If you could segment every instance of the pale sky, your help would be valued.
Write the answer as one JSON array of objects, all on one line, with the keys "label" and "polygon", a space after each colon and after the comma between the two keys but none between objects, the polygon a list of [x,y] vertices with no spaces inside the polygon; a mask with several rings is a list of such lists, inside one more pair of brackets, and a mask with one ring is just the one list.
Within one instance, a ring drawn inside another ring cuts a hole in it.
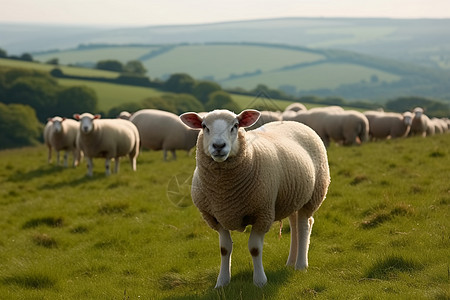
[{"label": "pale sky", "polygon": [[0,22],[24,22],[28,23],[97,25],[130,26],[162,25],[175,24],[197,24],[229,21],[287,17],[377,17],[400,18],[450,18],[450,0],[269,0],[135,0],[0,0]]}]

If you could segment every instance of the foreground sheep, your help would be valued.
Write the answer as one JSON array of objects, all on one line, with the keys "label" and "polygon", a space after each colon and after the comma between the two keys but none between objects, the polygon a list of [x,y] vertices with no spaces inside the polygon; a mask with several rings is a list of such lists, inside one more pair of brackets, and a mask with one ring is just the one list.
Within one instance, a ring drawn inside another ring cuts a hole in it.
[{"label": "foreground sheep", "polygon": [[96,157],[103,157],[106,159],[105,163],[106,175],[110,175],[110,161],[113,157],[115,161],[115,167],[114,172],[117,173],[119,169],[119,157],[128,155],[130,159],[132,170],[136,172],[136,160],[139,153],[139,134],[136,126],[128,120],[118,119],[100,119],[100,115],[93,115],[89,113],[80,114],[74,114],[74,118],[80,121],[77,141],[87,160],[88,171],[87,176],[93,176],[93,163],[92,159]]},{"label": "foreground sheep", "polygon": [[369,134],[372,139],[377,139],[398,138],[405,137],[408,135],[412,121],[412,115],[409,111],[402,114],[396,113],[389,113],[377,111],[367,111],[363,113],[367,118],[369,122]]},{"label": "foreground sheep", "polygon": [[136,112],[131,116],[130,121],[135,124],[139,131],[140,138],[142,147],[147,149],[156,150],[163,150],[163,156],[164,160],[167,160],[167,151],[171,151],[174,160],[176,156],[175,150],[181,150],[190,151],[195,146],[199,130],[190,129],[181,122],[178,116],[172,113],[153,109],[144,109]]},{"label": "foreground sheep", "polygon": [[52,118],[48,118],[48,121],[44,129],[44,141],[48,148],[48,163],[51,163],[51,153],[53,148],[56,153],[56,164],[60,166],[60,151],[64,151],[64,167],[68,167],[68,151],[72,152],[73,156],[73,167],[77,166],[81,157],[80,152],[76,145],[76,138],[79,126],[77,121],[70,119],[63,118],[58,116]]},{"label": "foreground sheep", "polygon": [[253,283],[261,288],[267,281],[262,262],[263,241],[273,222],[288,217],[291,229],[291,243],[287,265],[295,266],[295,269],[304,269],[309,265],[307,256],[311,231],[314,219],[312,215],[320,206],[326,195],[330,180],[326,149],[317,134],[307,126],[294,122],[273,122],[253,131],[246,132],[243,128],[250,126],[256,122],[260,114],[254,110],[246,110],[237,115],[226,110],[216,110],[208,114],[203,118],[195,113],[186,113],[180,116],[181,120],[192,128],[203,129],[199,135],[197,145],[196,168],[194,172],[191,192],[193,201],[210,227],[218,231],[221,254],[221,265],[216,287],[226,286],[230,281],[230,275],[232,244],[230,230],[243,231],[247,225],[253,225],[248,244],[248,248],[252,256],[254,269]]}]

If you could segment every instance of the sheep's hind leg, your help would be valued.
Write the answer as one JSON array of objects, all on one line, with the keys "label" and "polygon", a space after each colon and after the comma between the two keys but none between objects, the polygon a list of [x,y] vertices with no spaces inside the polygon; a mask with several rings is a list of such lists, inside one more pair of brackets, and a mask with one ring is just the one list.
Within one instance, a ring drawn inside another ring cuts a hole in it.
[{"label": "sheep's hind leg", "polygon": [[231,261],[232,245],[232,241],[231,236],[229,231],[222,228],[219,231],[219,240],[221,255],[221,262],[219,275],[217,281],[215,288],[218,288],[229,284],[231,277]]},{"label": "sheep's hind leg", "polygon": [[267,278],[265,274],[262,262],[262,256],[263,244],[265,233],[256,232],[252,229],[249,239],[248,244],[248,248],[252,257],[254,270],[253,277],[253,281],[256,286],[260,287],[264,286],[267,282]]},{"label": "sheep's hind leg", "polygon": [[290,249],[288,259],[286,265],[289,266],[295,266],[296,260],[297,260],[298,244],[298,214],[299,213],[295,212],[293,214],[289,216],[290,230],[291,241],[290,244]]},{"label": "sheep's hind leg", "polygon": [[305,270],[308,266],[308,252],[312,227],[314,222],[314,218],[305,213],[300,210],[298,213],[298,249],[297,258],[295,266],[295,269],[300,270]]}]

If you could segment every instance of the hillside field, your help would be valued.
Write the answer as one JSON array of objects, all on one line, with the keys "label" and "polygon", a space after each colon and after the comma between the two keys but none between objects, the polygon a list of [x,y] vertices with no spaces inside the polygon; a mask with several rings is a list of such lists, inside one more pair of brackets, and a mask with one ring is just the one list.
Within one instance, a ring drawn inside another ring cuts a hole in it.
[{"label": "hillside field", "polygon": [[412,138],[364,144],[359,147],[340,147],[333,145],[328,150],[332,181],[326,200],[315,215],[309,254],[310,267],[307,272],[298,272],[285,266],[289,249],[289,227],[286,219],[282,225],[282,235],[278,235],[280,224],[276,222],[265,237],[263,261],[269,283],[262,290],[253,286],[251,257],[247,248],[250,227],[244,233],[232,232],[234,242],[231,285],[218,290],[213,289],[219,269],[220,255],[217,233],[208,227],[190,201],[189,190],[190,177],[195,167],[194,156],[179,152],[177,161],[162,162],[162,152],[142,152],[138,159],[137,172],[132,172],[127,159],[122,159],[119,173],[105,178],[103,159],[94,159],[94,178],[86,178],[85,161],[81,167],[67,169],[47,164],[47,151],[44,146],[0,151],[0,289],[1,297],[7,299],[395,299],[449,299],[450,195],[450,134],[421,138]]}]

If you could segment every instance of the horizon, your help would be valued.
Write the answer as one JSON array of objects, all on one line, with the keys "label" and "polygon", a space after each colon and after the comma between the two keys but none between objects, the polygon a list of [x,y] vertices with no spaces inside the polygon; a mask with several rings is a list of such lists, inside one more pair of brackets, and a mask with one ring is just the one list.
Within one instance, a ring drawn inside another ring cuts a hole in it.
[{"label": "horizon", "polygon": [[315,1],[307,0],[289,0],[267,1],[250,0],[243,2],[239,0],[231,0],[224,3],[211,2],[207,0],[170,0],[162,1],[132,0],[124,4],[118,1],[93,0],[80,5],[78,1],[62,0],[56,2],[52,0],[19,0],[3,3],[0,15],[0,23],[79,26],[122,27],[162,26],[183,25],[196,25],[291,18],[321,18],[328,19],[339,18],[380,19],[450,19],[450,0],[432,0],[428,1],[416,0],[368,0],[363,3],[356,0],[344,0],[337,2],[330,0]]}]

